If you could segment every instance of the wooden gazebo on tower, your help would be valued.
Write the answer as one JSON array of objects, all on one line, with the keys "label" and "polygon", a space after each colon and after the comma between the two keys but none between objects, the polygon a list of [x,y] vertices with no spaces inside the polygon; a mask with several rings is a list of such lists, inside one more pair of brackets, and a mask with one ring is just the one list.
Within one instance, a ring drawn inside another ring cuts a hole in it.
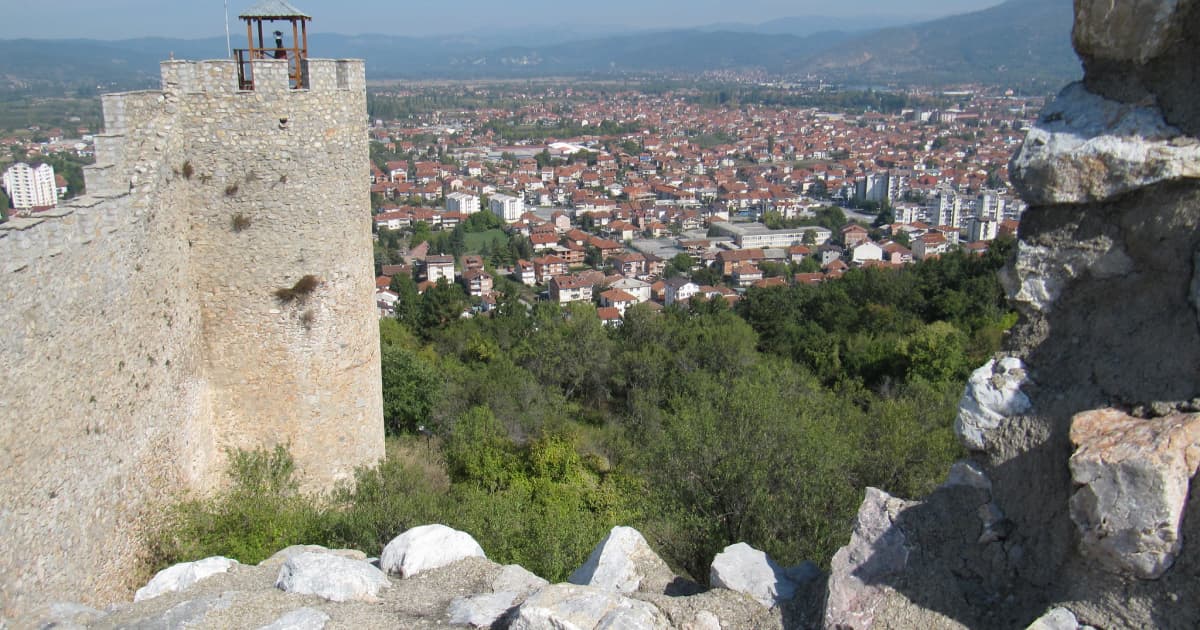
[{"label": "wooden gazebo on tower", "polygon": [[[235,58],[237,62],[240,88],[246,90],[254,89],[252,60],[273,59],[287,60],[291,87],[298,89],[304,88],[303,79],[302,60],[307,59],[307,23],[311,18],[285,0],[262,0],[238,16],[246,22],[248,49],[234,49]],[[275,22],[290,22],[290,46],[285,42],[286,32],[275,28]],[[269,27],[264,30],[264,23],[269,23]],[[264,35],[269,34],[270,40]]]}]

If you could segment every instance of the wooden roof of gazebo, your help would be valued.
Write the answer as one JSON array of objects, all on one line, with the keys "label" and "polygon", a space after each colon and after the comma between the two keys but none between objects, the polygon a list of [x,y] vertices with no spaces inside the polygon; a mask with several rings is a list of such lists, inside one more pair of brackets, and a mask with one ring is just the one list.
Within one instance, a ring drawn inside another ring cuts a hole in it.
[{"label": "wooden roof of gazebo", "polygon": [[[312,18],[284,0],[262,0],[242,13],[238,17],[246,22],[248,48],[234,51],[238,64],[240,85],[242,89],[254,89],[253,72],[250,62],[256,59],[282,59],[288,61],[288,74],[292,88],[304,88],[302,61],[308,57],[307,44],[307,24]],[[270,46],[264,35],[263,22],[287,21],[292,25],[291,46],[284,46],[282,31],[275,31],[275,41]],[[255,41],[255,26],[257,26],[257,45]]]}]

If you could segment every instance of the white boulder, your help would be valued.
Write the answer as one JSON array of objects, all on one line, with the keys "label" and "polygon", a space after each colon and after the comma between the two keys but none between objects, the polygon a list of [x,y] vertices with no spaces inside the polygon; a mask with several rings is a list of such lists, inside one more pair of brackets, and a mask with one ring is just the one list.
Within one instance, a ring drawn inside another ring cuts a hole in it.
[{"label": "white boulder", "polygon": [[1051,610],[1027,626],[1026,630],[1079,630],[1080,627],[1076,617],[1072,612],[1064,608],[1059,607]]},{"label": "white boulder", "polygon": [[380,568],[389,573],[399,574],[403,579],[426,571],[442,567],[469,557],[477,557],[486,558],[484,551],[471,535],[443,525],[435,524],[412,528],[398,536],[386,545],[380,558]]},{"label": "white boulder", "polygon": [[226,572],[232,567],[239,563],[235,560],[219,556],[215,556],[192,562],[180,563],[159,571],[146,585],[136,591],[133,601],[138,602],[159,596],[163,594],[183,590],[197,582],[213,575]]},{"label": "white boulder", "polygon": [[988,434],[998,428],[1006,418],[1028,412],[1032,406],[1030,399],[1020,389],[1028,382],[1024,366],[1020,359],[1007,357],[998,361],[992,360],[972,373],[960,403],[954,429],[963,444],[969,449],[977,451],[985,450],[988,445]]},{"label": "white boulder", "polygon": [[584,564],[569,576],[567,581],[573,584],[592,586],[627,594],[641,590],[649,592],[662,593],[674,578],[673,573],[662,559],[656,555],[642,535],[634,528],[618,526],[613,528],[607,537],[596,546]]},{"label": "white boulder", "polygon": [[306,552],[291,557],[281,566],[275,585],[286,592],[315,595],[334,602],[355,601],[374,601],[380,589],[387,587],[389,583],[386,574],[368,563],[331,554]]},{"label": "white boulder", "polygon": [[770,607],[791,599],[795,595],[796,586],[784,569],[771,560],[767,554],[744,543],[738,543],[727,547],[713,559],[710,569],[710,582],[713,587],[724,588],[749,595],[765,606]]}]

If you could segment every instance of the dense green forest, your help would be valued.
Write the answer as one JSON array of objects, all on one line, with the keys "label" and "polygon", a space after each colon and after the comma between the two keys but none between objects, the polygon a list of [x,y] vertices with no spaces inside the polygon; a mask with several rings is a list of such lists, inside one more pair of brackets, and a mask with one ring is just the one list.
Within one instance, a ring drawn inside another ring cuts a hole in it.
[{"label": "dense green forest", "polygon": [[440,284],[420,296],[409,290],[397,318],[380,321],[388,459],[377,467],[358,471],[357,482],[323,498],[296,494],[286,452],[237,454],[233,488],[223,496],[177,506],[155,540],[153,565],[219,553],[252,563],[288,544],[304,542],[374,550],[408,527],[438,521],[472,533],[494,561],[518,563],[552,580],[564,579],[613,525],[637,526],[673,567],[703,581],[712,557],[728,544],[743,540],[788,565],[811,559],[823,565],[846,540],[865,487],[878,487],[903,497],[920,497],[942,481],[950,464],[962,454],[950,428],[967,373],[997,349],[1004,330],[1014,322],[995,276],[1012,244],[998,241],[985,257],[951,254],[901,270],[857,269],[823,285],[752,289],[732,309],[720,300],[658,311],[639,304],[618,328],[603,326],[591,305],[526,304],[512,290],[489,317],[458,318],[465,296],[456,285]]}]

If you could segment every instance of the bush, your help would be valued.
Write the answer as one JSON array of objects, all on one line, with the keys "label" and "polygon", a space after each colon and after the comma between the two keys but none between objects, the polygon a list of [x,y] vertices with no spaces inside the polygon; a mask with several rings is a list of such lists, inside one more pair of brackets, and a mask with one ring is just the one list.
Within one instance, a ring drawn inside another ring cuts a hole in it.
[{"label": "bush", "polygon": [[243,563],[257,563],[289,545],[322,540],[326,514],[319,504],[298,492],[293,459],[284,446],[277,446],[274,450],[228,451],[230,484],[226,490],[211,498],[186,500],[167,510],[164,520],[151,537],[149,564],[156,570],[175,563],[217,555],[231,557]]}]

